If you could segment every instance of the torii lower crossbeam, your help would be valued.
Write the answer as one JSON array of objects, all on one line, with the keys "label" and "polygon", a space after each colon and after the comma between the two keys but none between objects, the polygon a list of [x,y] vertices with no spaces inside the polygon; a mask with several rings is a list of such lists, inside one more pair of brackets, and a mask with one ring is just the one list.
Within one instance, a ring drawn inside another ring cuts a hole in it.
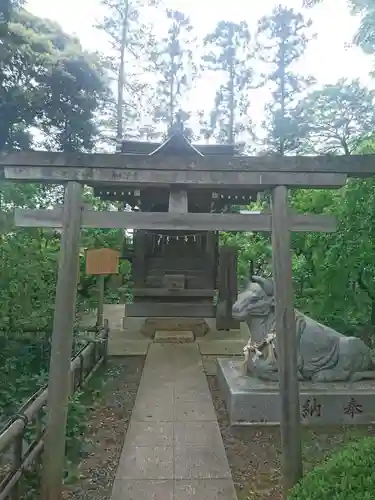
[{"label": "torii lower crossbeam", "polygon": [[[83,209],[82,214],[82,228],[120,229],[165,230],[226,231],[249,231],[270,232],[272,228],[272,215],[268,213],[241,214],[189,213],[180,213],[164,212],[160,213],[130,212],[102,212]],[[62,228],[63,208],[56,208],[51,210],[15,209],[15,224],[19,227],[39,227]],[[322,232],[334,232],[336,228],[336,222],[334,216],[324,215],[300,215],[292,213],[289,216],[289,230],[299,232],[317,231]]]}]

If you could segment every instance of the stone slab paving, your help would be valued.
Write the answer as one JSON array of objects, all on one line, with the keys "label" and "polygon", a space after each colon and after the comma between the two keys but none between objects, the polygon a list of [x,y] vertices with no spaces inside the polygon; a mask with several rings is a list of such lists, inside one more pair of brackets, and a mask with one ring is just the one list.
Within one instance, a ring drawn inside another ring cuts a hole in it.
[{"label": "stone slab paving", "polygon": [[136,401],[113,488],[111,500],[237,500],[226,455],[210,393],[204,373],[199,349],[196,344],[151,344],[148,353]]},{"label": "stone slab paving", "polygon": [[[153,341],[142,334],[141,330],[146,318],[127,317],[125,322],[123,321],[125,312],[125,304],[104,304],[104,317],[109,320],[110,332],[108,350],[109,356],[146,355],[149,347]],[[241,323],[240,329],[227,331],[216,331],[216,318],[206,318],[205,321],[209,327],[209,331],[201,338],[197,337],[196,341],[202,355],[228,356],[237,355],[243,355],[243,347],[247,342],[250,335],[247,327],[245,323]],[[94,326],[96,321],[96,311],[91,311],[82,317],[81,324],[83,327]],[[166,338],[165,341],[171,341],[171,339]],[[176,331],[172,334],[176,337]]]}]

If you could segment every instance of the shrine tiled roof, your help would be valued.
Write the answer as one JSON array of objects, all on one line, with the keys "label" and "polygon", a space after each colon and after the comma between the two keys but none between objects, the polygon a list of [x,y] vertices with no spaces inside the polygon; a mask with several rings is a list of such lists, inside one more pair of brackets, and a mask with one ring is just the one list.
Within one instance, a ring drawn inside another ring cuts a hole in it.
[{"label": "shrine tiled roof", "polygon": [[188,138],[184,135],[182,131],[173,131],[164,142],[154,142],[122,139],[119,149],[121,153],[152,156],[157,154],[186,155],[202,156],[219,155],[237,156],[242,146],[234,144],[194,144],[190,142]]}]

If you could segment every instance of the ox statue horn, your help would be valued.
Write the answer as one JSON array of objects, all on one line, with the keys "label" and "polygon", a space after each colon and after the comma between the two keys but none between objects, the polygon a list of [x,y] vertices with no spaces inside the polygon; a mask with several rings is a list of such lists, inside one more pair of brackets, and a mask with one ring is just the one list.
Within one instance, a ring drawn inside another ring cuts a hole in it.
[{"label": "ox statue horn", "polygon": [[257,276],[252,276],[252,281],[258,283],[263,289],[268,296],[273,296],[274,292],[274,289],[272,280]]}]

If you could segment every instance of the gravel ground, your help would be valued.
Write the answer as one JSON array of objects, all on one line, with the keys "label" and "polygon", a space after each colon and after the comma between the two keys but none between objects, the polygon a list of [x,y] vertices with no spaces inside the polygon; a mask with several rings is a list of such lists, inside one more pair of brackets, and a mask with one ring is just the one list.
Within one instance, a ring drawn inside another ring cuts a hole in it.
[{"label": "gravel ground", "polygon": [[[239,500],[282,500],[282,492],[280,466],[281,450],[279,432],[279,428],[255,427],[230,427],[226,408],[217,384],[216,376],[207,376],[222,435]],[[368,435],[375,435],[375,426],[370,426],[357,427],[323,428],[313,430],[303,429],[303,438],[304,468],[307,470],[319,463],[336,448],[344,444]]]},{"label": "gravel ground", "polygon": [[117,467],[134,404],[143,368],[145,358],[141,356],[132,356],[124,358],[113,358],[109,360],[107,369],[103,372],[104,382],[100,389],[101,397],[96,403],[87,417],[89,422],[89,428],[86,438],[85,455],[78,469],[79,480],[72,485],[66,487],[64,494],[64,500],[110,500],[112,486],[116,473]]}]

